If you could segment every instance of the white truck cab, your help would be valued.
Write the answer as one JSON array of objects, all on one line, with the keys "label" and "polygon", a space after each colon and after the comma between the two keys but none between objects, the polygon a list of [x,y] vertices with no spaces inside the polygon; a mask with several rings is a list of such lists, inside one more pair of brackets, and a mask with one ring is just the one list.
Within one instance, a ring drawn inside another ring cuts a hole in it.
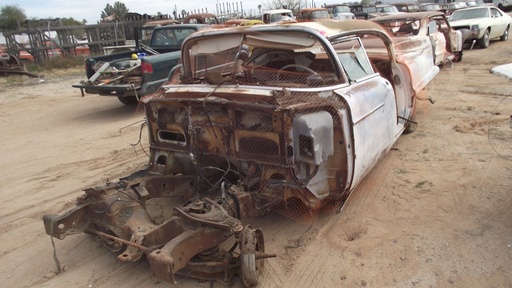
[{"label": "white truck cab", "polygon": [[273,10],[268,10],[263,12],[262,17],[262,21],[266,24],[276,23],[290,21],[295,20],[294,16],[292,11],[288,9],[277,9]]}]

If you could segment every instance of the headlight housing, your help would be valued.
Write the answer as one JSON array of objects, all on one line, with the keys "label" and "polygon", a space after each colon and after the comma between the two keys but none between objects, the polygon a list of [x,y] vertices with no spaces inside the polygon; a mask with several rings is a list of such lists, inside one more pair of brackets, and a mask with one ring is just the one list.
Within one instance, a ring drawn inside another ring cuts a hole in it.
[{"label": "headlight housing", "polygon": [[478,25],[472,25],[471,27],[471,31],[475,34],[479,34],[480,30]]}]

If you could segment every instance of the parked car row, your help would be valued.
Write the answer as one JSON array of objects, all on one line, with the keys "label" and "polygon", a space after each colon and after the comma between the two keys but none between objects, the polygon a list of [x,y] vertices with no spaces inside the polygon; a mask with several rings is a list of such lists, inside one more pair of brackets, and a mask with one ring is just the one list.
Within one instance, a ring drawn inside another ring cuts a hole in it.
[{"label": "parked car row", "polygon": [[[484,5],[475,1],[459,1],[441,6],[435,3],[413,4],[397,4],[396,7],[400,7],[399,11],[405,14],[396,14],[384,16],[371,16],[370,12],[364,19],[371,19],[386,26],[391,33],[397,35],[397,31],[402,37],[406,27],[399,27],[406,22],[412,25],[416,25],[415,29],[408,27],[407,28],[414,32],[414,38],[419,35],[440,41],[438,37],[432,37],[440,31],[444,31],[445,39],[449,38],[446,32],[452,28],[459,31],[462,35],[462,42],[464,46],[472,48],[475,43],[481,48],[486,48],[490,45],[490,40],[498,38],[502,41],[508,40],[512,19],[508,14],[496,7],[491,5]],[[425,17],[433,17],[428,14],[414,14],[419,11],[426,11],[435,12],[437,25],[433,25],[426,30],[422,30],[419,19]],[[446,52],[452,52],[454,45],[449,45],[446,41]],[[459,57],[454,58],[459,61],[462,56],[462,51]],[[440,14],[444,14],[448,18],[441,18]],[[439,42],[435,47],[443,47]],[[366,9],[376,9],[377,5],[372,8],[366,7]],[[439,65],[439,57],[435,62]]]}]

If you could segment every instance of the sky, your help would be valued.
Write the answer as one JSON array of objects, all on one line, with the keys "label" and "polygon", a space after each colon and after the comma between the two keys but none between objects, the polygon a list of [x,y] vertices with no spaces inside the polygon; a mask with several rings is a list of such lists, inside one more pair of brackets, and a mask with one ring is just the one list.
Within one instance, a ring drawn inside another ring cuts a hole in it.
[{"label": "sky", "polygon": [[[135,12],[141,14],[155,15],[159,13],[171,15],[176,6],[178,13],[183,10],[192,12],[201,10],[216,14],[217,3],[227,5],[228,3],[235,7],[242,8],[248,15],[252,9],[253,16],[259,14],[257,6],[268,2],[267,0],[248,0],[238,1],[208,0],[204,1],[190,0],[171,1],[157,0],[146,1],[142,0],[109,0],[111,1],[103,0],[32,0],[0,0],[0,6],[11,5],[17,6],[23,10],[28,19],[69,18],[71,17],[78,21],[87,20],[87,24],[96,24],[100,19],[100,15],[108,3],[113,6],[116,1],[124,3],[130,12]],[[313,2],[308,0],[308,4],[316,3],[316,7],[320,7],[324,3],[329,4],[341,2],[334,0],[325,0]]]},{"label": "sky", "polygon": [[[11,5],[17,6],[23,10],[28,19],[67,18],[71,17],[78,21],[87,20],[87,24],[96,24],[100,19],[100,15],[108,3],[113,6],[116,1],[124,3],[130,12],[135,12],[141,14],[155,15],[159,13],[171,15],[176,6],[178,12],[184,10],[192,12],[201,10],[216,14],[217,3],[227,5],[228,3],[235,7],[242,8],[248,14],[251,9],[253,14],[259,14],[257,6],[269,1],[264,0],[248,0],[238,1],[208,0],[204,1],[190,0],[171,1],[159,0],[143,1],[145,0],[121,0],[86,0],[88,1],[78,0],[0,0],[0,6]],[[328,3],[331,1],[317,1],[317,7],[324,3]],[[311,5],[311,0],[307,2]]]},{"label": "sky", "polygon": [[28,19],[37,18],[37,19],[58,18],[73,18],[78,21],[87,20],[87,24],[96,24],[100,19],[100,15],[108,3],[113,6],[116,1],[124,3],[130,12],[135,12],[141,14],[155,15],[159,13],[172,15],[175,7],[180,11],[184,10],[188,11],[199,10],[203,9],[206,13],[206,8],[211,14],[216,12],[217,3],[233,3],[240,5],[241,1],[244,10],[253,9],[257,12],[257,7],[262,1],[255,0],[233,1],[226,2],[211,0],[204,1],[190,0],[173,1],[155,0],[148,1],[140,0],[139,1],[133,0],[109,0],[88,0],[86,1],[80,0],[0,0],[0,6],[11,5],[17,6],[23,10]]}]

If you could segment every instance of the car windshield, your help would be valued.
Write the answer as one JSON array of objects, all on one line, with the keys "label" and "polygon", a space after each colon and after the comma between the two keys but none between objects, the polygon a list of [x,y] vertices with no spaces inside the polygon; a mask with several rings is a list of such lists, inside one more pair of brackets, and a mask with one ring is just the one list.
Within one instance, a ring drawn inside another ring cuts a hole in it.
[{"label": "car windshield", "polygon": [[317,10],[319,11],[315,11],[311,12],[310,20],[311,19],[329,19],[329,15],[327,10]]},{"label": "car windshield", "polygon": [[430,4],[426,5],[423,5],[421,8],[421,10],[426,11],[440,10],[440,6],[437,4]]},{"label": "car windshield", "polygon": [[349,13],[351,12],[349,7],[347,6],[337,6],[333,9],[333,13]]},{"label": "car windshield", "polygon": [[196,30],[192,28],[183,28],[181,29],[163,29],[154,31],[154,34],[152,38],[151,46],[179,46],[184,40],[186,38],[191,34],[195,32]]},{"label": "car windshield", "polygon": [[453,12],[450,18],[451,21],[470,19],[485,18],[489,17],[489,13],[487,8],[482,8],[480,9],[459,10],[454,12]]},{"label": "car windshield", "polygon": [[397,8],[395,6],[389,5],[391,6],[382,6],[377,8],[378,12],[391,13],[395,12],[399,12]]},{"label": "car windshield", "polygon": [[402,19],[380,20],[378,18],[374,21],[378,23],[396,36],[417,35],[419,31],[421,23],[419,19]]},{"label": "car windshield", "polygon": [[370,7],[363,7],[363,12],[369,13],[373,13],[377,12],[377,8],[373,6],[368,6]]},{"label": "car windshield", "polygon": [[309,33],[299,32],[252,32],[248,30],[238,33],[191,40],[184,49],[184,71],[186,75],[181,80],[201,83],[218,84],[227,83],[245,85],[282,87],[320,87],[342,82],[335,60],[327,51],[322,41]]}]

